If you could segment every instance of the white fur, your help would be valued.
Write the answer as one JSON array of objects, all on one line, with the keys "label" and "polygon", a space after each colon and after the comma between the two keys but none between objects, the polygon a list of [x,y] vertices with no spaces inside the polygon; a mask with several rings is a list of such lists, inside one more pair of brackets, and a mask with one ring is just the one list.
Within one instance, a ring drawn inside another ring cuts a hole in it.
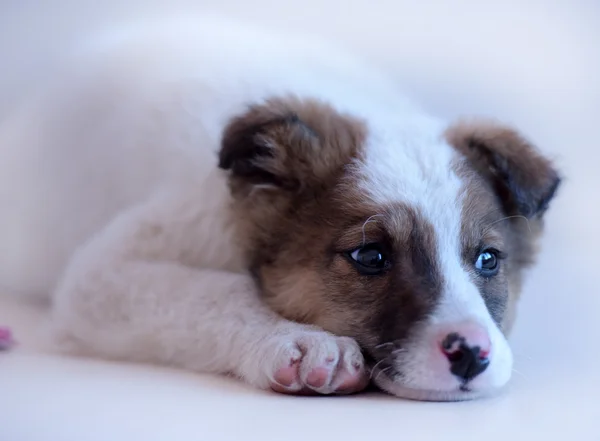
[{"label": "white fur", "polygon": [[[216,168],[216,154],[224,124],[248,104],[273,95],[291,93],[323,99],[368,121],[372,135],[364,168],[364,191],[378,202],[401,200],[418,204],[435,227],[444,254],[442,262],[448,280],[442,305],[432,320],[476,319],[490,331],[498,358],[506,361],[493,366],[479,379],[482,389],[502,384],[510,371],[508,346],[490,318],[481,299],[459,264],[460,181],[449,166],[452,154],[440,138],[442,123],[424,116],[406,101],[389,79],[330,48],[292,38],[283,39],[214,18],[166,21],[130,26],[108,34],[79,49],[63,75],[40,86],[39,92],[0,126],[0,202],[5,209],[0,219],[0,284],[10,290],[44,296],[53,291],[55,320],[59,334],[77,350],[109,357],[162,362],[206,372],[231,372],[262,388],[272,383],[275,372],[298,356],[298,345],[308,351],[301,369],[303,383],[309,370],[331,356],[342,359],[344,368],[363,361],[357,343],[281,319],[261,304],[233,239],[235,224],[229,213],[229,197],[223,173]],[[414,386],[429,388],[435,386],[423,371],[414,370]],[[321,392],[331,392],[337,380],[331,378]],[[460,309],[460,317],[449,314]]]},{"label": "white fur", "polygon": [[[436,359],[440,357],[436,352],[435,330],[441,325],[456,324],[458,332],[461,323],[471,322],[483,327],[489,335],[492,345],[489,368],[470,383],[471,388],[482,391],[495,390],[505,385],[511,377],[512,367],[512,352],[505,337],[493,320],[480,293],[470,278],[469,273],[462,267],[461,248],[461,217],[465,185],[454,170],[453,163],[457,159],[455,150],[444,140],[443,133],[445,126],[435,119],[419,116],[407,124],[398,125],[380,124],[381,118],[372,124],[365,158],[360,165],[362,192],[377,204],[385,205],[396,202],[408,203],[417,209],[433,227],[440,255],[438,257],[445,283],[440,303],[429,319],[429,323],[419,330],[418,337],[411,347],[395,358],[403,374],[403,385],[418,391],[429,390],[436,391],[431,397],[442,391],[447,391],[449,396],[456,387],[457,380],[446,369],[440,369]],[[411,395],[415,394],[388,386],[389,391]],[[417,394],[421,398],[427,398],[422,394]]]},{"label": "white fur", "polygon": [[[381,115],[393,107],[397,113],[402,99],[394,90],[391,82],[352,59],[339,56],[337,51],[291,38],[285,39],[215,18],[161,20],[160,24],[150,23],[131,25],[104,35],[79,49],[62,76],[50,79],[30,101],[0,127],[2,150],[0,199],[11,208],[0,218],[5,253],[0,256],[0,280],[8,287],[43,294],[53,287],[74,249],[123,209],[137,204],[168,183],[201,178],[213,169],[223,126],[231,116],[243,110],[246,105],[272,95],[292,93],[320,98],[336,103],[338,109],[351,111],[360,116],[367,116],[371,108]],[[222,185],[216,184],[205,194],[197,194],[198,199],[222,198],[220,193],[212,193]],[[363,86],[368,78],[374,83],[366,90]],[[64,222],[64,213],[70,213],[69,222]]]},{"label": "white fur", "polygon": [[230,197],[223,172],[215,167],[221,133],[227,121],[251,103],[274,94],[289,92],[327,97],[345,96],[351,82],[342,87],[326,64],[361,75],[358,65],[292,39],[283,44],[268,35],[211,17],[197,20],[180,19],[135,25],[106,35],[79,49],[60,77],[50,80],[1,126],[0,199],[6,213],[0,218],[0,283],[7,290],[45,297],[53,291],[54,322],[58,336],[70,350],[114,358],[160,362],[205,372],[232,373],[263,389],[276,382],[275,375],[303,355],[297,379],[286,389],[293,391],[306,386],[308,376],[313,367],[336,366],[318,392],[330,393],[347,380],[342,374],[364,373],[362,354],[355,341],[281,319],[262,304],[232,236],[235,222],[229,214]]}]

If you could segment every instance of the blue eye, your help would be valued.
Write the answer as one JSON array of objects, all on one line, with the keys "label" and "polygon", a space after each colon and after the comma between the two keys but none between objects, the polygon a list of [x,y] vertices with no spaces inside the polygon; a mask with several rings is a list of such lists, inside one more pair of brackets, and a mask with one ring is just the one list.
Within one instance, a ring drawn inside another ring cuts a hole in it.
[{"label": "blue eye", "polygon": [[495,275],[498,271],[499,267],[499,262],[498,253],[496,250],[488,249],[481,253],[478,257],[475,263],[475,267],[482,275],[487,276],[491,276]]}]

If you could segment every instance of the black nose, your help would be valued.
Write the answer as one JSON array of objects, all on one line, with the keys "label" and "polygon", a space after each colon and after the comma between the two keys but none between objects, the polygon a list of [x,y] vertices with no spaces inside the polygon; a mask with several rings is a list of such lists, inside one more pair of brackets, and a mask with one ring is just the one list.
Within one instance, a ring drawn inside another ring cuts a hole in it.
[{"label": "black nose", "polygon": [[452,374],[458,377],[466,383],[482,373],[486,370],[489,364],[489,359],[486,353],[482,351],[479,346],[470,346],[466,343],[465,339],[455,334],[450,334],[446,339],[443,344],[444,351],[450,363],[450,370]]}]

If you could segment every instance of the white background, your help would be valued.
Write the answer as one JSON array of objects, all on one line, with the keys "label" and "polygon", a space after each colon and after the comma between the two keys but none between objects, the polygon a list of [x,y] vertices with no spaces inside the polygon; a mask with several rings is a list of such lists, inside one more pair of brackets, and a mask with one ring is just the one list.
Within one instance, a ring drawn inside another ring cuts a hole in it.
[{"label": "white background", "polygon": [[225,12],[279,29],[312,32],[338,41],[392,71],[432,112],[452,118],[462,115],[490,115],[515,125],[555,158],[567,179],[548,217],[548,231],[540,263],[529,278],[512,342],[516,359],[514,378],[507,392],[494,399],[464,403],[416,403],[379,395],[338,398],[298,398],[255,392],[236,382],[143,366],[128,366],[91,361],[63,359],[39,353],[34,332],[45,314],[0,296],[0,323],[13,326],[22,345],[13,354],[0,354],[0,441],[241,440],[313,440],[358,439],[447,440],[546,439],[600,440],[600,293],[598,288],[600,237],[600,4],[597,0],[547,1],[406,0],[284,1],[126,1],[0,0],[0,119],[38,76],[50,71],[61,45],[125,17],[139,17],[154,11],[175,11],[187,8]]}]

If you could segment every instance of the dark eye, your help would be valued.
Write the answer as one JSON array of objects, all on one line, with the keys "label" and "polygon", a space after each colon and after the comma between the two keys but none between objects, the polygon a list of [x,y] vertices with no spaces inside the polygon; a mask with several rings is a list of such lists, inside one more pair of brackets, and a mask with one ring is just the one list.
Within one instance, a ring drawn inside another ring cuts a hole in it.
[{"label": "dark eye", "polygon": [[385,270],[389,268],[390,264],[389,260],[386,256],[379,244],[370,244],[348,253],[348,257],[360,273],[366,275],[376,275],[381,273]]},{"label": "dark eye", "polygon": [[488,249],[481,253],[478,257],[475,263],[476,268],[482,275],[490,277],[494,275],[498,272],[499,264],[498,251],[492,249]]}]

